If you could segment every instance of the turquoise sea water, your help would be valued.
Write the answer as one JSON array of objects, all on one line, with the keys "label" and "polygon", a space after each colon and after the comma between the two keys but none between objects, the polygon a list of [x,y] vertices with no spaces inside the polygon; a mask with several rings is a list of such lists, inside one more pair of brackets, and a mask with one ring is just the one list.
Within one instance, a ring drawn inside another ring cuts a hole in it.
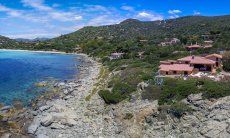
[{"label": "turquoise sea water", "polygon": [[74,79],[78,72],[75,65],[81,64],[76,60],[77,56],[75,55],[58,54],[46,53],[40,53],[24,51],[10,51],[0,50],[0,103],[4,103],[6,105],[10,105],[15,100],[21,100],[24,104],[28,104],[31,100],[42,93],[42,91],[39,91],[34,85],[35,83],[43,81],[49,80],[50,78],[60,80]]}]

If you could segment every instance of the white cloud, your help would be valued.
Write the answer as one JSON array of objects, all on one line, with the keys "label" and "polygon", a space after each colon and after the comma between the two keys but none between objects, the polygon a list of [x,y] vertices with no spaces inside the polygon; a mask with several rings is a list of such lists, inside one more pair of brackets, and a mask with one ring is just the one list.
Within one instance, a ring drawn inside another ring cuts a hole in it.
[{"label": "white cloud", "polygon": [[17,10],[10,8],[4,6],[0,4],[0,12],[5,12],[9,17],[7,18],[11,18],[10,17],[23,19],[29,21],[31,21],[38,22],[36,21],[43,22],[45,21],[44,17],[41,17],[35,16],[30,13],[26,12],[22,10]]},{"label": "white cloud", "polygon": [[107,11],[107,8],[103,6],[99,5],[83,5],[87,8],[85,10],[89,12],[98,11]]},{"label": "white cloud", "polygon": [[180,16],[178,14],[182,13],[182,11],[175,9],[173,10],[169,10],[168,13],[170,14],[169,18],[171,19],[178,18]]},{"label": "white cloud", "polygon": [[[152,11],[136,11],[133,7],[129,6],[123,6],[119,8],[111,7],[107,7],[100,5],[82,5],[79,7],[71,7],[63,9],[60,9],[61,5],[57,4],[52,4],[48,5],[45,0],[21,0],[22,6],[27,7],[20,10],[4,6],[0,4],[0,12],[7,14],[2,16],[8,19],[0,18],[1,20],[5,19],[1,24],[0,28],[1,34],[15,38],[20,37],[24,38],[45,37],[50,37],[68,33],[72,32],[85,26],[96,26],[105,25],[116,24],[128,18],[135,18],[147,21],[162,20],[163,16]],[[127,14],[124,14],[123,10],[127,11]]]},{"label": "white cloud", "polygon": [[194,11],[193,14],[196,15],[200,15],[201,13],[197,11]]},{"label": "white cloud", "polygon": [[168,13],[171,14],[178,14],[183,12],[179,10],[178,10],[169,10]]},{"label": "white cloud", "polygon": [[76,16],[74,17],[76,21],[77,19],[78,21],[83,19],[83,17],[79,15],[80,16]]},{"label": "white cloud", "polygon": [[89,20],[87,24],[89,26],[96,26],[105,25],[116,24],[122,21],[123,20],[125,19],[119,17],[115,18],[112,17],[107,15],[100,15],[102,16],[98,16]]},{"label": "white cloud", "polygon": [[128,6],[122,6],[121,9],[127,11],[132,11],[130,12],[134,11],[134,7]]},{"label": "white cloud", "polygon": [[41,11],[50,11],[54,10],[50,7],[43,4],[44,0],[23,0],[20,2],[22,2],[24,6],[26,6],[34,8]]},{"label": "white cloud", "polygon": [[18,17],[22,15],[22,12],[21,11],[12,9],[4,6],[0,4],[0,12],[6,12],[7,15],[15,17]]},{"label": "white cloud", "polygon": [[57,20],[66,22],[71,21],[78,21],[84,18],[80,15],[75,14],[77,13],[71,12],[67,12],[56,10],[52,7],[45,5],[43,0],[32,0],[34,1],[28,0],[23,0],[20,2],[22,2],[24,6],[34,8],[36,10],[41,12],[45,12],[46,13],[48,18],[51,18]]},{"label": "white cloud", "polygon": [[149,20],[153,21],[158,20],[163,20],[163,16],[159,14],[149,13],[151,12],[141,11],[143,12],[139,12],[136,17],[139,19],[144,20]]}]

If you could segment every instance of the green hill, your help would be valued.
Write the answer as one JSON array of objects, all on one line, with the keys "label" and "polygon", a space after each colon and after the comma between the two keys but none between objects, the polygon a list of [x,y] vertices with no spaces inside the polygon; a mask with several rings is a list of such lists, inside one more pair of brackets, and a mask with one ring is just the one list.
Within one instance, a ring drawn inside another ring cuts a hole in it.
[{"label": "green hill", "polygon": [[[124,42],[129,41],[148,40],[148,43],[152,45],[157,45],[166,38],[170,38],[175,37],[180,39],[184,44],[194,42],[201,42],[201,35],[205,34],[214,35],[216,34],[221,35],[216,41],[219,45],[225,45],[219,47],[226,47],[226,44],[230,44],[229,40],[230,26],[230,14],[225,16],[216,16],[212,17],[198,16],[188,16],[175,19],[171,19],[160,21],[145,21],[145,22],[134,19],[128,19],[118,24],[110,25],[95,27],[91,26],[85,27],[72,33],[61,36],[44,42],[30,43],[22,43],[20,47],[27,49],[48,50],[52,50],[52,49],[71,52],[73,51],[80,46],[78,45],[84,45],[90,41],[95,40],[112,43],[114,45],[123,45]],[[3,45],[7,46],[12,47],[12,44],[15,44],[15,42],[8,39],[9,44],[7,43]]]},{"label": "green hill", "polygon": [[0,48],[4,49],[5,48],[17,48],[19,45],[17,42],[11,39],[0,35]]},{"label": "green hill", "polygon": [[118,24],[110,25],[95,27],[91,26],[85,27],[72,33],[61,36],[50,40],[46,42],[39,43],[35,48],[38,49],[53,49],[67,51],[73,51],[77,47],[82,44],[88,43],[89,41],[96,40],[101,40],[118,44],[122,43],[126,41],[148,40],[148,43],[156,45],[162,41],[166,38],[176,37],[180,39],[184,43],[189,43],[198,41],[199,42],[201,38],[201,35],[206,34],[212,35],[218,34],[222,34],[224,36],[228,36],[230,28],[230,15],[224,16],[207,17],[201,16],[190,16],[160,21],[147,21],[145,22],[134,19],[128,19]]},{"label": "green hill", "polygon": [[164,36],[171,36],[176,35],[174,36],[187,35],[200,35],[205,33],[209,33],[211,31],[222,31],[225,29],[230,27],[230,16],[218,16],[214,17],[194,16],[186,16],[188,17],[183,17],[175,19],[166,20],[160,21],[156,21],[142,22],[138,20],[133,19],[129,19],[124,21],[119,24],[111,25],[96,27],[85,27],[75,32],[53,39],[53,41],[63,42],[68,41],[72,41],[81,42],[86,40],[90,40],[96,38],[110,39],[117,40],[121,40],[134,39],[138,37],[149,39],[152,39]]}]

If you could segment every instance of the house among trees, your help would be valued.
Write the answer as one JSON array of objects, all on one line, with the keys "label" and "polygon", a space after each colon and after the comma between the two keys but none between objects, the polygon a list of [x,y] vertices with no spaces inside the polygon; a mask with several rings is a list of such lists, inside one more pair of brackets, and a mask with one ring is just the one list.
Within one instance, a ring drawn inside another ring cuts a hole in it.
[{"label": "house among trees", "polygon": [[184,47],[189,51],[194,51],[201,48],[211,48],[213,45],[213,41],[212,40],[208,40],[203,42],[205,43],[202,45],[197,44],[197,43],[194,45],[191,44],[191,45]]},{"label": "house among trees", "polygon": [[120,53],[116,52],[115,53],[111,53],[111,55],[109,57],[110,60],[119,59],[121,59],[123,57],[124,53]]},{"label": "house among trees", "polygon": [[204,45],[203,48],[211,48],[213,45],[213,41],[211,40],[207,40],[209,41],[204,41]]},{"label": "house among trees", "polygon": [[201,46],[197,44],[193,45],[191,44],[190,46],[186,46],[186,49],[189,51],[194,51],[200,48],[201,48]]},{"label": "house among trees", "polygon": [[161,75],[188,75],[194,73],[201,72],[199,71],[207,72],[216,73],[216,69],[220,68],[222,64],[222,55],[216,54],[212,54],[204,57],[198,56],[189,56],[176,60],[172,60],[162,61],[160,62],[159,71]]},{"label": "house among trees", "polygon": [[166,38],[165,41],[160,43],[159,46],[168,46],[175,45],[180,43],[180,40],[176,38],[172,38],[170,39]]},{"label": "house among trees", "polygon": [[212,45],[213,43],[213,41],[212,40],[211,40],[204,41],[204,44],[207,45]]}]

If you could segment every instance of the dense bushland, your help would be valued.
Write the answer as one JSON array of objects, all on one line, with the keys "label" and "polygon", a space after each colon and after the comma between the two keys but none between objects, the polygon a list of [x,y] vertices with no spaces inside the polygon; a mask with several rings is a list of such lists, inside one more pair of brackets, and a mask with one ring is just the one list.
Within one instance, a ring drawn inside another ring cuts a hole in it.
[{"label": "dense bushland", "polygon": [[226,71],[230,71],[230,51],[228,51],[224,53],[223,58],[223,69]]},{"label": "dense bushland", "polygon": [[160,95],[159,102],[159,104],[171,104],[177,101],[179,101],[187,97],[188,95],[196,93],[202,93],[204,98],[218,98],[230,95],[230,82],[216,82],[211,80],[203,79],[190,79],[185,81],[182,79],[171,79],[167,78],[167,80],[166,78],[162,87],[163,91]]}]

